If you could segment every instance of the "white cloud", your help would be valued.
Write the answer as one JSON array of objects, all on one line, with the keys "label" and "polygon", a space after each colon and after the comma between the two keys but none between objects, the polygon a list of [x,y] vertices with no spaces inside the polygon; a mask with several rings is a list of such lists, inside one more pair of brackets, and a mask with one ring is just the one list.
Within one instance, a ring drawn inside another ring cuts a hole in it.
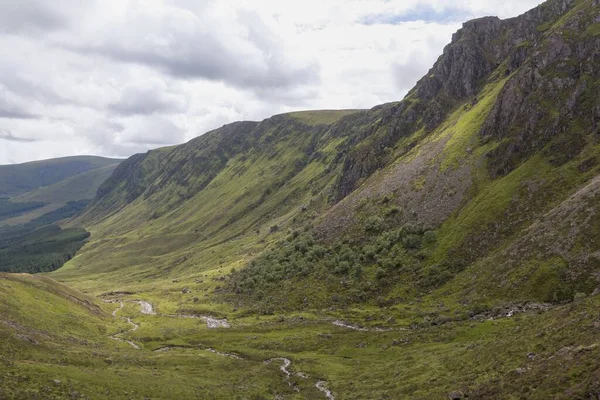
[{"label": "white cloud", "polygon": [[48,2],[41,0],[0,0],[0,120],[0,164],[75,154],[97,154],[109,156],[125,156],[162,145],[179,143],[229,122],[240,120],[258,120],[274,114],[300,109],[339,108],[368,108],[384,102],[399,100],[432,65],[464,18],[488,15],[515,16],[538,4],[537,0],[309,0],[301,2],[274,0],[251,1],[245,0],[101,0]]}]

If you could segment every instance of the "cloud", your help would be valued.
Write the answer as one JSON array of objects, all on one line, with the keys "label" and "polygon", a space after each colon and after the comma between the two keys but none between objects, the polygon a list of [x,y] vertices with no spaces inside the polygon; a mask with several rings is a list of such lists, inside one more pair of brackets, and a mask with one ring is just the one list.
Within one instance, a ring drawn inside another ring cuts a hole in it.
[{"label": "cloud", "polygon": [[34,114],[29,113],[22,111],[17,110],[8,108],[9,109],[4,109],[2,104],[0,104],[0,118],[15,119],[33,119],[38,118],[38,116]]},{"label": "cloud", "polygon": [[157,116],[153,116],[145,118],[135,118],[130,121],[122,131],[118,132],[117,137],[117,142],[124,144],[136,144],[165,145],[182,142],[184,138],[184,132],[173,122],[165,118]]},{"label": "cloud", "polygon": [[134,63],[157,69],[177,79],[204,79],[223,82],[242,88],[286,88],[318,82],[318,64],[313,61],[294,60],[286,53],[286,49],[276,36],[255,12],[242,9],[232,14],[217,14],[215,10],[205,8],[200,15],[183,8],[163,5],[157,9],[150,7],[137,7],[124,17],[110,21],[82,38],[82,42],[70,44],[71,47],[83,53],[99,54],[119,62]]},{"label": "cloud", "polygon": [[4,86],[0,84],[0,118],[15,119],[31,119],[38,118],[38,116],[28,111],[26,111],[26,107],[23,101],[11,91],[7,90]]},{"label": "cloud", "polygon": [[128,85],[122,91],[119,100],[109,105],[109,109],[121,115],[148,115],[166,113],[177,113],[185,111],[187,104],[184,94],[170,91],[164,81],[156,79],[151,80],[147,80]]},{"label": "cloud", "polygon": [[60,5],[53,2],[42,0],[0,0],[0,32],[14,34],[27,34],[58,30],[69,26],[69,18],[67,10],[80,7],[79,2],[72,0],[61,0]]},{"label": "cloud", "polygon": [[15,142],[26,142],[24,143],[35,142],[39,140],[37,139],[18,137],[14,136],[10,131],[5,129],[1,129],[0,132],[0,140],[3,140]]}]

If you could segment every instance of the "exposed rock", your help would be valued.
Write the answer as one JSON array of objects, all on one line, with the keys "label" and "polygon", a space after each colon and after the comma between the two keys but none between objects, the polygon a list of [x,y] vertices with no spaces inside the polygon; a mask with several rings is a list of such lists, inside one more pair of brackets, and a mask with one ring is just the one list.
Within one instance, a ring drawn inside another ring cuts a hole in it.
[{"label": "exposed rock", "polygon": [[463,393],[458,391],[456,392],[452,392],[448,394],[448,399],[451,400],[458,400],[465,399],[465,397]]}]

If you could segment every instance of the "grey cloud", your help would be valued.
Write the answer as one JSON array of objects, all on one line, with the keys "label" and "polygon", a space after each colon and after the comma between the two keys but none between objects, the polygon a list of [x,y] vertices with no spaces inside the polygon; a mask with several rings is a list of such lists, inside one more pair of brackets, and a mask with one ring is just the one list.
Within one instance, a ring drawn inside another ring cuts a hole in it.
[{"label": "grey cloud", "polygon": [[113,47],[100,47],[92,50],[118,61],[147,65],[161,70],[176,78],[185,79],[205,79],[225,82],[241,88],[254,88],[275,87],[284,88],[318,81],[318,69],[316,65],[300,68],[290,65],[286,65],[285,61],[262,51],[264,65],[260,66],[245,65],[244,60],[224,48],[213,38],[200,39],[197,46],[192,46],[190,42],[195,41],[192,37],[175,40],[172,46],[164,49],[155,49],[150,47],[137,49]]},{"label": "grey cloud", "polygon": [[20,103],[23,103],[21,99],[13,93],[5,89],[0,82],[0,118],[15,119],[34,119],[38,118],[38,116],[25,110],[23,105]]},{"label": "grey cloud", "polygon": [[393,70],[396,86],[400,91],[407,91],[411,89],[417,82],[427,71],[428,66],[423,63],[416,61],[418,62],[410,62],[406,64],[396,64],[393,66]]},{"label": "grey cloud", "polygon": [[75,5],[73,1],[67,1],[67,4],[63,4],[59,5],[54,2],[43,0],[0,0],[0,32],[13,34],[14,33],[30,33],[42,31],[50,31],[59,29],[68,25],[69,21],[69,17],[60,11]]},{"label": "grey cloud", "polygon": [[185,139],[184,131],[167,118],[156,116],[149,116],[144,118],[136,118],[128,122],[125,127],[116,137],[116,141],[121,144],[148,145],[166,145],[176,143],[180,143]]},{"label": "grey cloud", "polygon": [[175,113],[184,111],[187,105],[185,99],[180,95],[167,92],[166,87],[154,86],[146,87],[128,87],[124,89],[119,100],[109,105],[109,109],[121,115],[146,115],[168,113]]},{"label": "grey cloud", "polygon": [[13,119],[35,119],[39,118],[39,116],[35,114],[28,113],[23,111],[11,109],[4,109],[2,104],[0,104],[0,118]]},{"label": "grey cloud", "polygon": [[393,63],[391,67],[394,78],[396,84],[396,88],[403,92],[406,92],[413,88],[418,81],[426,74],[433,65],[438,57],[438,52],[432,49],[442,48],[444,43],[438,42],[432,38],[427,38],[420,42],[420,50],[411,52],[404,63]]},{"label": "grey cloud", "polygon": [[116,61],[144,65],[161,71],[173,77],[181,79],[205,79],[213,81],[221,81],[236,87],[246,89],[269,88],[287,88],[319,82],[319,66],[316,62],[300,64],[291,59],[274,35],[257,15],[251,12],[239,12],[235,22],[248,33],[244,37],[236,34],[224,35],[219,30],[220,21],[211,19],[207,16],[190,16],[189,11],[184,17],[174,11],[156,21],[139,15],[140,20],[128,21],[137,25],[137,31],[121,35],[118,32],[127,32],[128,26],[119,25],[108,27],[108,31],[81,43],[73,43],[65,47],[83,53],[99,54]]},{"label": "grey cloud", "polygon": [[26,138],[14,136],[9,130],[3,129],[1,130],[0,131],[0,140],[5,140],[15,142],[34,142],[38,141],[38,139]]}]

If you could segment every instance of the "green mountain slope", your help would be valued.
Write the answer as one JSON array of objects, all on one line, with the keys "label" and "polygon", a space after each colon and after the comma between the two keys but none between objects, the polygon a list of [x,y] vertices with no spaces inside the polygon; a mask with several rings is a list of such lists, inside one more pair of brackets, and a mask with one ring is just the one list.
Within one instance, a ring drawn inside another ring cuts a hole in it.
[{"label": "green mountain slope", "polygon": [[0,196],[7,198],[0,207],[0,226],[14,226],[26,223],[63,207],[70,201],[87,200],[93,199],[99,186],[110,176],[121,160],[83,156],[81,157],[71,157],[41,161],[15,165],[0,166]]},{"label": "green mountain slope", "polygon": [[[276,248],[275,252],[259,256],[255,272],[251,265],[231,278],[228,288],[248,295],[252,303],[276,304],[293,308],[306,308],[302,289],[296,297],[292,286],[313,288],[313,306],[323,307],[332,303],[317,294],[337,294],[362,303],[366,275],[375,289],[366,292],[366,299],[423,296],[456,277],[468,266],[519,238],[525,229],[585,185],[600,172],[597,159],[598,100],[592,94],[599,75],[595,51],[596,35],[588,27],[597,19],[598,9],[591,1],[551,1],[515,19],[484,18],[466,23],[431,70],[401,102],[349,113],[313,112],[299,119],[295,114],[277,116],[259,123],[245,122],[228,125],[181,146],[157,150],[125,161],[99,191],[99,195],[81,220],[99,240],[90,252],[85,249],[62,274],[83,268],[91,274],[117,271],[127,280],[155,277],[167,279],[221,266],[244,267],[263,249]],[[296,254],[280,253],[282,232],[297,230],[288,241]],[[567,296],[572,298],[577,291],[592,292],[594,284],[574,285]],[[329,256],[319,260],[310,250],[315,246]],[[359,250],[339,258],[348,246]],[[322,270],[315,285],[313,269]],[[386,277],[385,288],[375,276]],[[119,251],[103,256],[118,244]],[[288,285],[287,290],[277,291],[280,284]],[[272,265],[275,257],[284,263]],[[270,301],[260,293],[271,293]],[[350,282],[340,286],[340,278]]]},{"label": "green mountain slope", "polygon": [[[72,175],[47,186],[41,187],[10,199],[0,199],[0,272],[34,272],[51,271],[60,267],[79,250],[89,235],[85,230],[80,227],[61,229],[58,225],[82,211],[95,196],[98,188],[112,173],[118,164],[113,160],[90,157],[75,157],[66,159],[50,160],[42,162],[11,166],[16,175],[11,178],[23,178],[21,183],[34,176],[32,172],[36,167],[41,179],[61,179],[63,175]],[[1,190],[11,190],[10,184],[6,184]]]},{"label": "green mountain slope", "polygon": [[[483,18],[463,24],[432,69],[401,102],[382,105],[369,110],[316,111],[278,115],[261,122],[235,122],[181,145],[156,150],[124,160],[100,188],[90,206],[71,223],[83,225],[93,236],[72,260],[51,275],[56,280],[106,299],[151,302],[155,315],[128,310],[142,325],[124,336],[140,347],[138,373],[155,361],[158,348],[175,357],[192,356],[191,352],[208,348],[256,372],[243,379],[258,398],[326,398],[324,387],[331,388],[335,399],[394,398],[432,399],[594,398],[600,389],[598,330],[600,224],[597,217],[600,174],[600,99],[596,94],[600,80],[599,43],[600,6],[597,0],[551,0],[514,19]],[[231,374],[216,366],[210,382],[230,382]],[[216,398],[246,395],[238,385],[232,393],[214,392]],[[185,363],[180,374],[193,374],[194,366]]]},{"label": "green mountain slope", "polygon": [[83,200],[90,200],[94,198],[98,189],[105,180],[108,179],[118,164],[111,164],[106,166],[95,168],[89,171],[84,172],[65,179],[51,185],[40,188],[10,199],[10,203],[16,206],[30,204],[39,205],[39,206],[25,212],[15,213],[0,222],[0,226],[14,226],[26,223],[62,208],[69,202]]},{"label": "green mountain slope", "polygon": [[69,157],[11,165],[4,165],[0,166],[0,196],[7,197],[14,197],[19,195],[39,188],[48,186],[68,178],[96,168],[114,165],[120,162],[121,160],[90,156],[78,156],[76,157]]}]

